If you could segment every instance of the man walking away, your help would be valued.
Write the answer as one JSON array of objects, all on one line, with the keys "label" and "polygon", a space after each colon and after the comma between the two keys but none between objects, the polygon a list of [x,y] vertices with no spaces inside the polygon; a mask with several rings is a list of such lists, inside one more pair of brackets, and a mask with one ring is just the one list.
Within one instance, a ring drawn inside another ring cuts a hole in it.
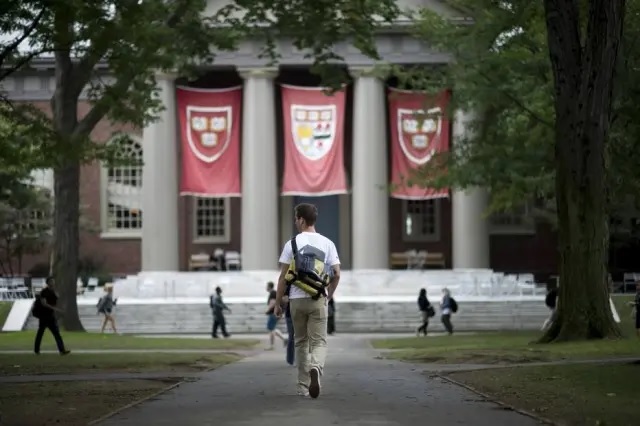
[{"label": "man walking away", "polygon": [[[299,204],[294,211],[295,226],[300,233],[286,243],[280,257],[281,271],[278,283],[275,313],[279,317],[282,313],[281,303],[288,283],[291,285],[289,299],[294,328],[296,355],[298,366],[298,394],[318,398],[320,392],[320,377],[322,376],[327,352],[327,302],[332,299],[340,278],[340,261],[335,245],[331,240],[316,232],[315,228],[318,212],[316,206],[309,204]],[[333,274],[330,279],[328,274],[330,269]]]},{"label": "man walking away", "polygon": [[216,287],[215,292],[217,294],[210,296],[210,306],[212,310],[213,317],[212,338],[218,338],[217,332],[218,328],[220,328],[224,337],[227,338],[231,336],[226,329],[226,320],[224,315],[224,311],[231,313],[231,311],[228,307],[223,301],[222,296],[222,290],[220,287]]},{"label": "man walking away", "polygon": [[35,354],[39,354],[42,339],[45,329],[49,329],[55,340],[58,350],[61,355],[66,355],[71,352],[65,348],[55,316],[55,312],[63,313],[63,311],[55,305],[57,305],[58,296],[55,290],[55,281],[53,277],[46,278],[46,286],[35,299],[33,313],[39,320],[38,330],[35,337],[34,348]]},{"label": "man walking away", "polygon": [[283,341],[284,346],[287,347],[288,342],[281,332],[277,328],[277,326],[279,319],[274,313],[276,304],[277,294],[273,282],[268,282],[266,289],[269,294],[267,302],[267,308],[266,312],[267,318],[267,328],[269,337],[269,341],[270,345],[266,350],[273,350],[276,336]]}]

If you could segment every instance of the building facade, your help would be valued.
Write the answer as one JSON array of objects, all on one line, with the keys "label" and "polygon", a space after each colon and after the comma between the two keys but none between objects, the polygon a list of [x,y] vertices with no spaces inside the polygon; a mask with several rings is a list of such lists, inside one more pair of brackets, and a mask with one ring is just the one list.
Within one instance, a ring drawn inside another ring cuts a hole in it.
[{"label": "building facade", "polygon": [[[264,60],[258,59],[259,42],[244,42],[236,52],[221,53],[214,68],[207,70],[198,80],[188,82],[176,75],[157,75],[160,95],[165,108],[156,122],[141,130],[126,128],[115,123],[101,122],[92,136],[101,143],[117,143],[133,157],[143,160],[144,165],[108,168],[97,162],[83,166],[81,196],[84,213],[94,229],[83,231],[81,256],[93,259],[110,273],[131,273],[156,270],[187,270],[190,255],[201,253],[211,254],[217,249],[239,251],[243,270],[275,270],[282,244],[294,234],[293,207],[298,202],[314,202],[319,208],[318,230],[336,242],[344,268],[350,269],[389,269],[391,254],[413,249],[443,254],[447,268],[489,268],[510,272],[554,273],[557,266],[555,236],[548,225],[527,220],[527,210],[484,218],[490,194],[480,187],[469,192],[452,190],[449,198],[430,200],[402,200],[389,196],[390,155],[386,90],[394,81],[380,79],[370,72],[375,64],[347,43],[336,48],[344,58],[352,80],[346,90],[344,160],[349,188],[349,194],[318,197],[286,197],[280,195],[283,161],[283,123],[279,84],[317,86],[320,82],[308,72],[309,61],[286,40],[282,40],[279,47],[282,57],[279,68],[266,68]],[[175,98],[176,84],[210,89],[243,85],[241,148],[242,197],[237,198],[196,198],[178,195],[181,156]],[[409,35],[391,30],[376,37],[382,60],[397,64],[417,64],[428,67],[448,62],[447,56],[431,50]],[[53,90],[53,65],[45,61],[3,82],[3,89],[13,100],[47,104]],[[457,111],[451,123],[452,144],[465,132],[465,113]],[[50,173],[42,172],[38,178],[44,186],[52,186]],[[45,261],[46,255],[24,261],[25,273],[33,263]],[[118,131],[132,136],[128,141],[112,137]]]}]

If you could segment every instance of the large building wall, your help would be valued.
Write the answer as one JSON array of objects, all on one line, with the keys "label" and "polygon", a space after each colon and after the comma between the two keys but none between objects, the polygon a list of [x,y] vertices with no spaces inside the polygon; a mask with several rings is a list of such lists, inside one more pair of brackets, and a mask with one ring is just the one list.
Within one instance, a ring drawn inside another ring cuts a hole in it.
[{"label": "large building wall", "polygon": [[[87,219],[97,228],[97,232],[83,231],[81,239],[81,257],[90,259],[103,266],[104,270],[116,274],[135,273],[140,270],[141,261],[140,238],[103,238],[100,233],[102,209],[101,198],[104,181],[100,165],[95,162],[82,167],[81,198]],[[493,269],[511,272],[533,272],[541,274],[556,273],[557,261],[555,235],[548,226],[539,225],[535,232],[523,234],[495,234],[491,236],[490,265]],[[229,203],[230,226],[228,243],[199,244],[194,242],[194,201],[192,197],[180,197],[177,201],[179,205],[179,221],[180,266],[183,271],[187,269],[190,255],[201,252],[212,253],[215,248],[241,251],[241,229],[240,224],[241,198],[232,198]],[[389,207],[389,252],[400,252],[410,249],[417,249],[443,253],[448,267],[452,265],[451,211],[453,206],[449,199],[440,200],[438,228],[438,238],[430,242],[406,242],[403,238],[403,201],[390,198]],[[195,86],[215,88],[228,87],[243,83],[236,71],[212,71],[191,84]],[[353,98],[352,87],[348,85],[344,144],[344,161],[349,181],[352,161],[352,128]],[[320,82],[301,67],[283,67],[275,83],[314,86]],[[108,141],[115,131],[124,131],[134,135],[140,135],[140,131],[113,124],[105,120],[99,124],[92,135],[95,140],[102,143]],[[278,180],[282,179],[283,159],[281,106],[280,91],[276,88],[276,99],[278,146]],[[23,272],[27,272],[34,264],[47,261],[47,255],[27,257],[23,263]],[[31,100],[45,110],[49,109],[48,100]],[[84,114],[90,106],[82,101],[79,113]],[[291,213],[285,211],[280,213],[286,215]],[[177,84],[187,84],[184,80]]]}]

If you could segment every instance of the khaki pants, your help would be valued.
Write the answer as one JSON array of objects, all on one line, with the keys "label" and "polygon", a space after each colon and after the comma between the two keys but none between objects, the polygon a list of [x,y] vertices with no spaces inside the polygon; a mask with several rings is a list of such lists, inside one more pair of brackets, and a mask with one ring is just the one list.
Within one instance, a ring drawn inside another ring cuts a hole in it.
[{"label": "khaki pants", "polygon": [[327,352],[327,312],[326,299],[321,296],[317,301],[310,298],[290,299],[290,305],[291,315],[293,322],[295,341],[296,357],[298,364],[298,388],[308,388],[310,383],[309,370],[316,367],[321,375],[322,375]]}]

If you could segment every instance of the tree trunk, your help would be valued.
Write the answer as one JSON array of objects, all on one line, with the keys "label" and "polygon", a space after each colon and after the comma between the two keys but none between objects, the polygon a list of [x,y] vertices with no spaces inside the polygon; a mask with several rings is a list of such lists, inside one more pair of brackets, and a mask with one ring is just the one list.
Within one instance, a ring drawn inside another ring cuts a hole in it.
[{"label": "tree trunk", "polygon": [[576,0],[544,0],[550,56],[554,75],[556,120],[555,133],[556,177],[560,263],[560,282],[557,320],[542,338],[542,342],[614,337],[620,337],[620,331],[613,318],[609,302],[607,262],[609,246],[607,168],[607,145],[610,122],[614,74],[622,31],[625,0],[591,0],[589,4],[588,24],[584,48],[581,43],[580,16]]},{"label": "tree trunk", "polygon": [[62,322],[64,328],[69,331],[84,331],[77,307],[77,273],[79,254],[79,224],[80,204],[79,200],[80,170],[79,164],[67,164],[55,170],[54,240],[54,256],[53,267],[62,309],[63,309]]}]

